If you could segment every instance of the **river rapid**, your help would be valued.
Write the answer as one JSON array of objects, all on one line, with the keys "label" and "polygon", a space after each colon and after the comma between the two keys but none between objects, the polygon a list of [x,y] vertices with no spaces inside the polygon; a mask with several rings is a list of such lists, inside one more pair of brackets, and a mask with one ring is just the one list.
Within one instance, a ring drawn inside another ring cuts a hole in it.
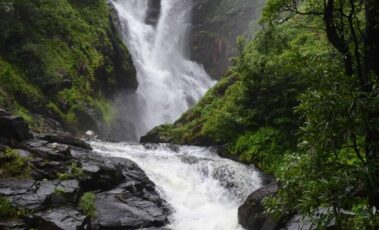
[{"label": "river rapid", "polygon": [[144,144],[146,145],[124,143],[91,142],[94,150],[102,155],[127,158],[135,162],[144,170],[147,175],[156,185],[159,193],[168,203],[171,207],[173,212],[170,217],[170,224],[168,228],[174,230],[235,230],[244,229],[238,224],[237,213],[238,208],[250,193],[261,187],[261,180],[259,172],[253,167],[241,164],[228,159],[220,158],[215,152],[208,148],[189,146],[179,146],[163,144]]}]

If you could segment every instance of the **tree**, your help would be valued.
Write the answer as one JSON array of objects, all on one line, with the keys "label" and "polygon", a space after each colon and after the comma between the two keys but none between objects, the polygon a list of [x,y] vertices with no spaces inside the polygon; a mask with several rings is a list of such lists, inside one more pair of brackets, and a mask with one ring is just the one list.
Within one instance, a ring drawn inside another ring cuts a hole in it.
[{"label": "tree", "polygon": [[[353,165],[358,168],[350,171],[358,170],[365,173],[360,178],[363,184],[363,189],[358,180],[354,186],[354,194],[367,197],[369,207],[379,209],[379,142],[379,91],[378,87],[379,77],[379,1],[375,0],[269,0],[264,10],[263,22],[273,27],[283,23],[300,21],[300,27],[309,28],[309,21],[318,21],[329,43],[339,54],[344,70],[344,76],[325,75],[318,85],[314,87],[315,92],[309,92],[302,100],[299,110],[305,118],[306,122],[303,128],[304,137],[312,139],[308,153],[318,156],[307,163],[316,164],[316,159],[322,162],[319,166],[320,171],[332,166],[326,164],[333,164],[343,173],[347,164],[345,160],[339,161],[340,157],[332,158],[336,154],[344,155],[342,150],[347,146],[354,153],[360,162]],[[335,206],[341,206],[340,202],[334,202]],[[330,200],[336,199],[330,194]],[[330,163],[329,158],[335,159]]]}]

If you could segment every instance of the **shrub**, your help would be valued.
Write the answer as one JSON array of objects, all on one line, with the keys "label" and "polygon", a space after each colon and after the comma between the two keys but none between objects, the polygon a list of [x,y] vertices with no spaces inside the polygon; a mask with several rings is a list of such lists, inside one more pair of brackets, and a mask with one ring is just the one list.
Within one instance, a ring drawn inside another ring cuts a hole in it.
[{"label": "shrub", "polygon": [[14,150],[10,148],[6,148],[5,152],[4,153],[0,158],[0,177],[3,178],[15,177],[19,178],[23,178],[28,177],[30,170],[30,168],[27,162],[28,159],[21,156]]},{"label": "shrub", "polygon": [[88,192],[81,196],[79,203],[79,207],[83,213],[92,218],[94,218],[96,215],[96,210],[95,201],[96,199],[95,194],[91,193],[92,192]]}]

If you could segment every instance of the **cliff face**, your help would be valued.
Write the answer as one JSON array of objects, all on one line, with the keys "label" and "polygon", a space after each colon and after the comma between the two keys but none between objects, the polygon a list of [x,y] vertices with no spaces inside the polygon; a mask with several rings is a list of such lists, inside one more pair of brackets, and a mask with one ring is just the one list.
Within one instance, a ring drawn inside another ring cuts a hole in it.
[{"label": "cliff face", "polygon": [[0,2],[0,106],[16,112],[31,121],[32,114],[41,114],[56,119],[72,131],[90,129],[101,130],[100,124],[111,120],[113,112],[109,103],[110,99],[118,93],[126,90],[135,90],[137,86],[136,73],[129,52],[122,42],[115,25],[112,21],[117,20],[105,0],[62,0],[58,1],[42,0],[5,0]]},{"label": "cliff face", "polygon": [[193,60],[203,64],[208,73],[214,78],[218,79],[224,74],[231,62],[230,59],[237,54],[236,43],[237,36],[244,35],[248,37],[252,37],[254,33],[258,28],[257,22],[260,16],[265,0],[194,0],[192,41],[191,42]]}]

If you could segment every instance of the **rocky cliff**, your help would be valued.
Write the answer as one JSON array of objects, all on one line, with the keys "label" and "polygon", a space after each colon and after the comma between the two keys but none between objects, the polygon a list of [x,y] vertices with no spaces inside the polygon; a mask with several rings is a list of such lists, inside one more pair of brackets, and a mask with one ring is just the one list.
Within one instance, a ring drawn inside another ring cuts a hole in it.
[{"label": "rocky cliff", "polygon": [[218,79],[224,74],[231,62],[230,59],[237,54],[236,40],[238,36],[244,35],[251,38],[258,29],[258,22],[265,0],[194,0],[192,40],[191,43],[193,60],[203,64],[208,73],[214,78]]}]

